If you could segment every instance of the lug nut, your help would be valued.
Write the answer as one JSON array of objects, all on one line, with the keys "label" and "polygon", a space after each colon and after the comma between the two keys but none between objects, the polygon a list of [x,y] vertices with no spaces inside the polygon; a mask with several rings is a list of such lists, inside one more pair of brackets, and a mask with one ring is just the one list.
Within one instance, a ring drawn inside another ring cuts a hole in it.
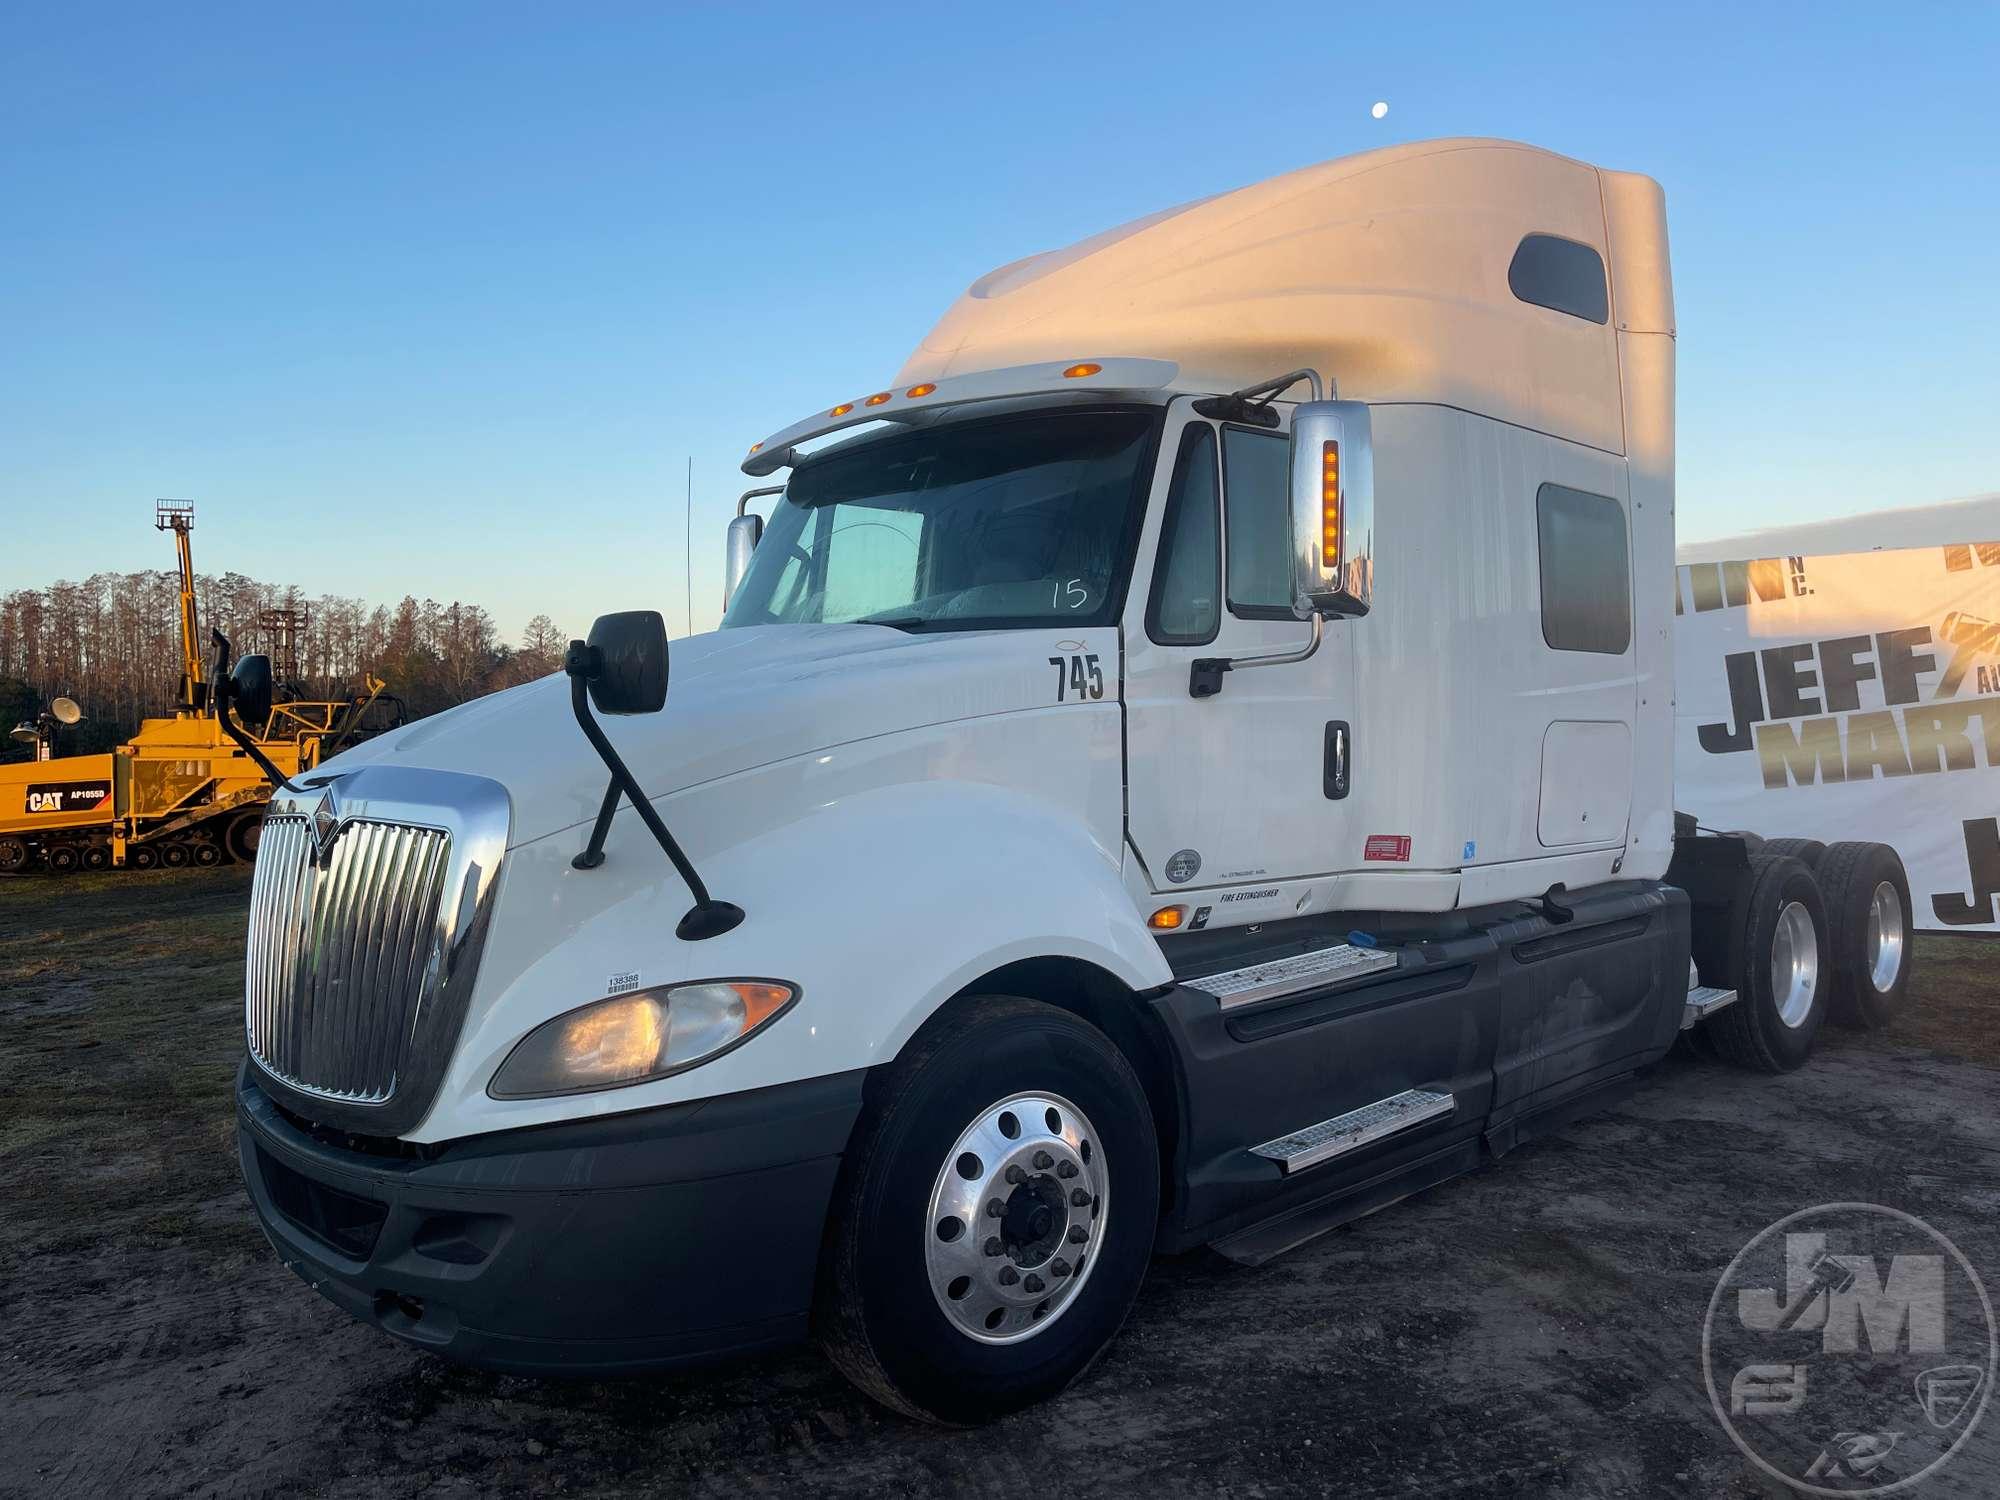
[{"label": "lug nut", "polygon": [[1027,1182],[1027,1174],[1018,1163],[1007,1167],[1004,1176],[1006,1182],[1012,1185],[1019,1185]]},{"label": "lug nut", "polygon": [[997,1278],[1000,1284],[1010,1286],[1016,1283],[1019,1279],[1019,1273],[1012,1264],[1002,1267],[998,1273]]},{"label": "lug nut", "polygon": [[1088,1231],[1083,1225],[1072,1225],[1069,1229],[1067,1237],[1071,1244],[1081,1244],[1086,1242],[1088,1238]]},{"label": "lug nut", "polygon": [[1036,1152],[1033,1158],[1033,1164],[1038,1171],[1047,1171],[1054,1163],[1054,1159],[1050,1153],[1045,1150],[1041,1150]]},{"label": "lug nut", "polygon": [[[1004,1248],[1001,1239],[994,1235],[986,1240],[983,1247],[984,1254],[989,1257],[997,1257],[1002,1254]],[[1081,1239],[1081,1235],[1077,1235],[1077,1239]],[[1075,1231],[1071,1232],[1075,1235]]]},{"label": "lug nut", "polygon": [[1059,1164],[1056,1170],[1058,1177],[1067,1180],[1077,1176],[1079,1169],[1074,1162],[1066,1160]]},{"label": "lug nut", "polygon": [[1053,1275],[1058,1278],[1063,1278],[1069,1276],[1072,1268],[1066,1260],[1059,1257],[1053,1260],[1050,1268]]},{"label": "lug nut", "polygon": [[[1083,1187],[1077,1187],[1072,1190],[1070,1197],[1071,1205],[1078,1207],[1087,1207],[1091,1202],[1091,1195]],[[989,1205],[989,1213],[991,1210],[991,1205]]]},{"label": "lug nut", "polygon": [[1023,1290],[1032,1295],[1039,1294],[1046,1289],[1044,1281],[1039,1275],[1031,1274],[1022,1283]]},{"label": "lug nut", "polygon": [[986,1214],[990,1217],[999,1218],[1005,1214],[1005,1205],[998,1197],[988,1201],[986,1208]]}]

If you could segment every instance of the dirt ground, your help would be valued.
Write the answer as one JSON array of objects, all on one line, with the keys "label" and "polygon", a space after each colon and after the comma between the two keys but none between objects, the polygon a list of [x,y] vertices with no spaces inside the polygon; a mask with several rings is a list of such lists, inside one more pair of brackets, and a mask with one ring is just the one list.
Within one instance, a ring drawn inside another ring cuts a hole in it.
[{"label": "dirt ground", "polygon": [[[690,1494],[1152,1494],[1757,1495],[1780,1493],[1735,1451],[1711,1414],[1699,1364],[1701,1322],[1718,1274],[1752,1235],[1789,1211],[1830,1200],[1866,1200],[1918,1213],[1952,1238],[2000,1293],[2000,946],[1963,939],[1922,940],[1916,1012],[1885,1037],[1830,1032],[1810,1068],[1772,1080],[1679,1052],[1630,1100],[1253,1272],[1204,1253],[1157,1262],[1125,1331],[1093,1373],[1059,1401],[975,1433],[939,1432],[885,1414],[851,1391],[809,1350],[679,1377],[579,1385],[456,1370],[350,1321],[283,1271],[256,1228],[236,1175],[230,1085],[241,1044],[239,996],[247,875],[227,870],[0,882],[0,1494],[11,1496]],[[1989,1411],[1982,1432],[1917,1494],[1968,1497],[2000,1494],[2000,1417]]]}]

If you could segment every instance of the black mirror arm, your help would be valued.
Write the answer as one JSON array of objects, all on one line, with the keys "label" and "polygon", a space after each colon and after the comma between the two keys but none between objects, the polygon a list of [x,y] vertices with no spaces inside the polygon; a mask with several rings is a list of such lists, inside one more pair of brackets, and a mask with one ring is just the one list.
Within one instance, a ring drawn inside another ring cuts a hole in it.
[{"label": "black mirror arm", "polygon": [[303,789],[290,781],[264,753],[260,747],[233,720],[231,707],[226,695],[226,688],[221,687],[228,679],[219,679],[217,713],[222,729],[259,767],[274,785],[294,793],[300,793]]},{"label": "black mirror arm", "polygon": [[570,671],[572,706],[578,725],[612,774],[586,849],[572,859],[573,868],[592,869],[603,863],[603,847],[620,794],[627,798],[695,897],[696,904],[682,918],[675,931],[683,940],[694,941],[728,932],[743,921],[745,912],[734,904],[715,900],[591,713],[588,698],[588,679],[582,672]]},{"label": "black mirror arm", "polygon": [[274,785],[292,793],[301,793],[303,789],[290,781],[264,753],[260,747],[235,723],[232,714],[230,666],[231,645],[219,630],[211,628],[211,636],[216,652],[216,665],[212,690],[213,704],[220,727],[259,767]]}]

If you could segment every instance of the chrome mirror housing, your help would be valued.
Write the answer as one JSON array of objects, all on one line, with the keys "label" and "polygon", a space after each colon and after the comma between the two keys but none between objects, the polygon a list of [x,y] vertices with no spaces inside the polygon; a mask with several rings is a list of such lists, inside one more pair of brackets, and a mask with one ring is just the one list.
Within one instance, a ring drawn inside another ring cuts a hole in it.
[{"label": "chrome mirror housing", "polygon": [[1364,402],[1334,400],[1301,403],[1295,409],[1291,434],[1290,502],[1294,541],[1295,611],[1301,618],[1366,615],[1372,604],[1374,507],[1370,410]]}]

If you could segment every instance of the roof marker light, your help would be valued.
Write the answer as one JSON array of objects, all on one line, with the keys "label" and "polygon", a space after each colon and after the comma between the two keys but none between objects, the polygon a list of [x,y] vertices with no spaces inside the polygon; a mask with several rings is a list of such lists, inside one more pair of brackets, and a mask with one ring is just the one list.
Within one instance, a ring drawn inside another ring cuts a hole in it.
[{"label": "roof marker light", "polygon": [[918,399],[932,394],[937,388],[934,383],[921,383],[910,388],[904,393],[907,399]]},{"label": "roof marker light", "polygon": [[841,417],[854,410],[854,403],[848,402],[836,406],[829,411],[829,417]]},{"label": "roof marker light", "polygon": [[1062,371],[1063,377],[1069,379],[1082,378],[1095,375],[1101,372],[1102,367],[1099,363],[1084,362],[1071,365]]},{"label": "roof marker light", "polygon": [[887,402],[893,397],[891,392],[885,391],[868,396],[862,404],[869,407],[875,407]]}]

